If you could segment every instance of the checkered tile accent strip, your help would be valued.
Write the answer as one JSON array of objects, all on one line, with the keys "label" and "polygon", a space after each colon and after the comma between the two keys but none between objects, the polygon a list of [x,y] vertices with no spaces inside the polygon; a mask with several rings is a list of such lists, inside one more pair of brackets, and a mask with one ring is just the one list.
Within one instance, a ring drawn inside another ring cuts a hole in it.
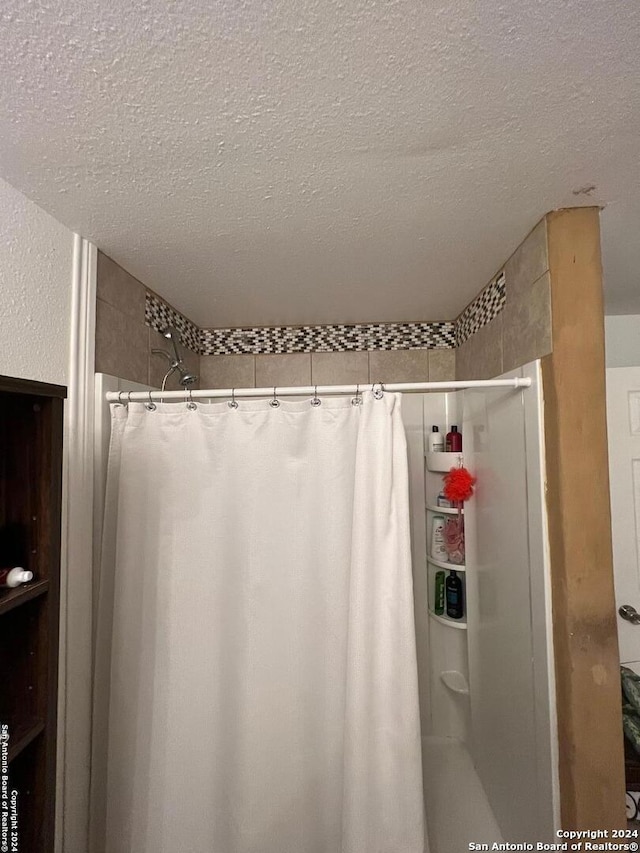
[{"label": "checkered tile accent strip", "polygon": [[500,273],[495,280],[488,284],[474,300],[464,309],[455,322],[455,346],[458,347],[501,312],[505,305],[506,299],[506,282],[504,273]]},{"label": "checkered tile accent strip", "polygon": [[454,346],[455,337],[453,323],[406,323],[337,325],[317,326],[220,329],[202,330],[202,355],[233,354],[266,354],[365,351],[370,350],[406,350]]},{"label": "checkered tile accent strip", "polygon": [[191,321],[179,313],[167,303],[147,291],[145,303],[145,323],[160,332],[170,326],[175,328],[180,333],[181,343],[197,354],[201,354],[201,330]]},{"label": "checkered tile accent strip", "polygon": [[345,324],[292,327],[285,326],[218,329],[200,329],[153,294],[147,292],[145,312],[145,322],[159,331],[171,324],[180,332],[184,344],[201,355],[266,354],[383,350],[399,350],[441,348],[452,348],[456,345],[454,324],[450,322],[419,323],[359,324],[349,325]]},{"label": "checkered tile accent strip", "polygon": [[501,312],[506,302],[505,274],[501,273],[464,309],[455,322],[366,324],[338,324],[334,325],[257,327],[218,329],[201,329],[154,294],[147,292],[145,308],[145,323],[160,331],[168,326],[174,326],[180,333],[183,344],[200,355],[269,354],[382,350],[403,350],[458,347]]}]

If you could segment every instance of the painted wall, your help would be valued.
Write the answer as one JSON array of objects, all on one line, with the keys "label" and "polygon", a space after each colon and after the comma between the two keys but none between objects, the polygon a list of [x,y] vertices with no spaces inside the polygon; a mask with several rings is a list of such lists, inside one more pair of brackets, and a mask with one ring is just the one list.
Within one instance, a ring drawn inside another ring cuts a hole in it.
[{"label": "painted wall", "polygon": [[66,385],[68,372],[72,271],[73,233],[5,182],[0,181],[0,293],[2,308],[0,312],[0,374]]},{"label": "painted wall", "polygon": [[607,368],[640,366],[640,315],[613,315],[605,317],[605,355]]}]

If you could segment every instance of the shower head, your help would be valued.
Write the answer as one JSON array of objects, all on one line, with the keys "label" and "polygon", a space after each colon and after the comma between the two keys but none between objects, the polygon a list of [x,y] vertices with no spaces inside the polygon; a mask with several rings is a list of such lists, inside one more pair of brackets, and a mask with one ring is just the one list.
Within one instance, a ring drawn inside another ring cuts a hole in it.
[{"label": "shower head", "polygon": [[167,358],[170,364],[170,369],[169,374],[176,370],[180,373],[179,383],[184,387],[197,382],[198,376],[187,370],[179,350],[178,346],[181,341],[179,333],[173,327],[168,327],[161,331],[162,336],[171,341],[173,352],[173,356],[163,350],[152,349],[152,353],[162,355]]},{"label": "shower head", "polygon": [[179,381],[182,386],[186,387],[196,382],[198,378],[198,376],[186,370],[182,364],[178,364],[176,369],[180,372],[180,377]]}]

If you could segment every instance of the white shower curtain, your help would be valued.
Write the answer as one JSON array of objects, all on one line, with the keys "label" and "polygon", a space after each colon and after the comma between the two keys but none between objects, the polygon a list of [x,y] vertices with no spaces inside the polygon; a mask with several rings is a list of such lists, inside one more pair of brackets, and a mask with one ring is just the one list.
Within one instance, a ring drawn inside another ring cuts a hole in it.
[{"label": "white shower curtain", "polygon": [[423,853],[424,841],[421,759],[410,553],[406,446],[398,395],[386,393],[379,401],[368,392],[358,407],[349,398],[325,399],[315,408],[306,399],[270,407],[268,401],[241,401],[235,411],[226,404],[159,404],[154,412],[139,404],[113,407],[105,537],[114,562],[103,561],[96,669],[93,784],[94,838],[104,833],[106,840],[94,844],[110,853]]}]

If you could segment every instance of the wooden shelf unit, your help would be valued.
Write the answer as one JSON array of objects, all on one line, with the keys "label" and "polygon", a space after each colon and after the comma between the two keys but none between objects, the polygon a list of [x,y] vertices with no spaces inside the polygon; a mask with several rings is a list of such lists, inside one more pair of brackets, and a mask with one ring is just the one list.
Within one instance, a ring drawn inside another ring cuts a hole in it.
[{"label": "wooden shelf unit", "polygon": [[53,853],[54,843],[60,572],[61,498],[64,387],[0,376],[0,567],[21,566],[35,574],[32,582],[14,589],[0,588],[0,724],[8,726],[9,791],[17,790],[19,845],[20,853]]},{"label": "wooden shelf unit", "polygon": [[45,580],[33,581],[29,583],[13,589],[0,590],[0,615],[7,612],[20,605],[47,592],[49,588],[49,580]]}]

